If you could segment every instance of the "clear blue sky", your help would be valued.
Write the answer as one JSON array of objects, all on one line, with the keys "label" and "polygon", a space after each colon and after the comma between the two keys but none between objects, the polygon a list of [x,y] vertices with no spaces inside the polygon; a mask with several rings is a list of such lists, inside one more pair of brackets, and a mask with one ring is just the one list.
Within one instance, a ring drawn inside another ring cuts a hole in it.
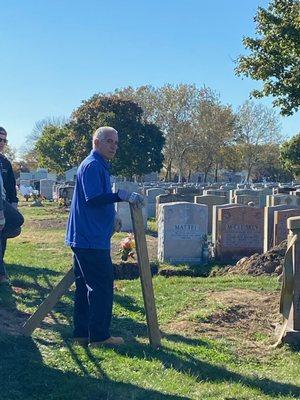
[{"label": "clear blue sky", "polygon": [[[19,149],[25,142],[26,136],[30,134],[35,122],[49,116],[68,116],[81,102],[97,92],[110,91],[116,88],[148,84],[159,86],[165,83],[194,83],[200,86],[204,84],[219,92],[224,103],[231,103],[235,109],[248,98],[250,90],[259,85],[254,81],[234,76],[234,59],[244,52],[242,41],[243,34],[253,36],[255,27],[253,19],[258,6],[266,7],[269,1],[263,0],[112,0],[108,1],[96,0],[8,0],[0,0],[1,13],[0,36],[1,57],[0,62],[0,124],[9,131],[9,143]],[[291,117],[281,118],[282,132],[290,137],[299,131],[299,112]],[[259,101],[270,106],[270,100]]]}]

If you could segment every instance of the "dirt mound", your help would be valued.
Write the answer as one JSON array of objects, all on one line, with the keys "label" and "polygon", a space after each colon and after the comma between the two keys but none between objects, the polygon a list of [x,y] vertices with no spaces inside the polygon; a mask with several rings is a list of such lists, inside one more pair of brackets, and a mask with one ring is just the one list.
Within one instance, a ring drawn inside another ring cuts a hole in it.
[{"label": "dirt mound", "polygon": [[255,276],[262,275],[267,275],[272,274],[281,275],[282,271],[284,258],[287,248],[287,241],[283,241],[277,246],[275,246],[268,251],[262,254],[255,254],[249,257],[245,257],[241,259],[233,266],[227,266],[221,270],[212,273],[212,275],[222,274],[229,273],[246,274]]}]

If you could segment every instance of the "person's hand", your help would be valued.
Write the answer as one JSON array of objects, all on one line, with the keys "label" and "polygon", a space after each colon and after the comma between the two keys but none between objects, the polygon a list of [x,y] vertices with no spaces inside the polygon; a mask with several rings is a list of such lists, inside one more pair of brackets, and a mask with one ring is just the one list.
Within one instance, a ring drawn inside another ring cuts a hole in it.
[{"label": "person's hand", "polygon": [[13,202],[12,204],[11,202],[12,207],[17,210],[18,208],[18,203],[17,202]]},{"label": "person's hand", "polygon": [[117,213],[115,216],[114,223],[113,232],[120,232],[120,231],[122,227],[122,222],[119,216],[118,215]]},{"label": "person's hand", "polygon": [[120,189],[117,191],[119,198],[123,201],[129,202],[130,203],[138,207],[144,207],[145,205],[145,201],[143,196],[135,192],[130,192]]},{"label": "person's hand", "polygon": [[5,225],[5,221],[4,212],[2,209],[0,212],[0,231],[2,231]]}]

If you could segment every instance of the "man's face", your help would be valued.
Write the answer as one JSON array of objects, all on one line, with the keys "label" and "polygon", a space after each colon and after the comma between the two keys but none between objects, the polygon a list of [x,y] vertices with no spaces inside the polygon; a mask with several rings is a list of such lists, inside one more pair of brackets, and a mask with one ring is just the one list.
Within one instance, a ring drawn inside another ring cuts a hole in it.
[{"label": "man's face", "polygon": [[116,153],[118,146],[118,136],[115,132],[111,131],[109,131],[105,133],[105,138],[100,141],[99,139],[95,139],[95,148],[106,160],[110,160],[113,159]]},{"label": "man's face", "polygon": [[3,152],[5,145],[7,141],[6,137],[7,137],[6,133],[2,131],[0,131],[0,153]]}]

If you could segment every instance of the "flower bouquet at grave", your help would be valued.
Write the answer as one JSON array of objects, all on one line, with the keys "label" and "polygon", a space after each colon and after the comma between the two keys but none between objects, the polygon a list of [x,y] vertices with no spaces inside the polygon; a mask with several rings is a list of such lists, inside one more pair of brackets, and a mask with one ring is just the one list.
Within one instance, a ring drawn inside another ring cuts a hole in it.
[{"label": "flower bouquet at grave", "polygon": [[119,252],[117,253],[121,255],[121,259],[122,261],[126,261],[130,258],[134,259],[135,257],[134,248],[135,250],[135,243],[134,236],[133,234],[129,234],[126,238],[122,239],[119,246],[120,248]]}]

